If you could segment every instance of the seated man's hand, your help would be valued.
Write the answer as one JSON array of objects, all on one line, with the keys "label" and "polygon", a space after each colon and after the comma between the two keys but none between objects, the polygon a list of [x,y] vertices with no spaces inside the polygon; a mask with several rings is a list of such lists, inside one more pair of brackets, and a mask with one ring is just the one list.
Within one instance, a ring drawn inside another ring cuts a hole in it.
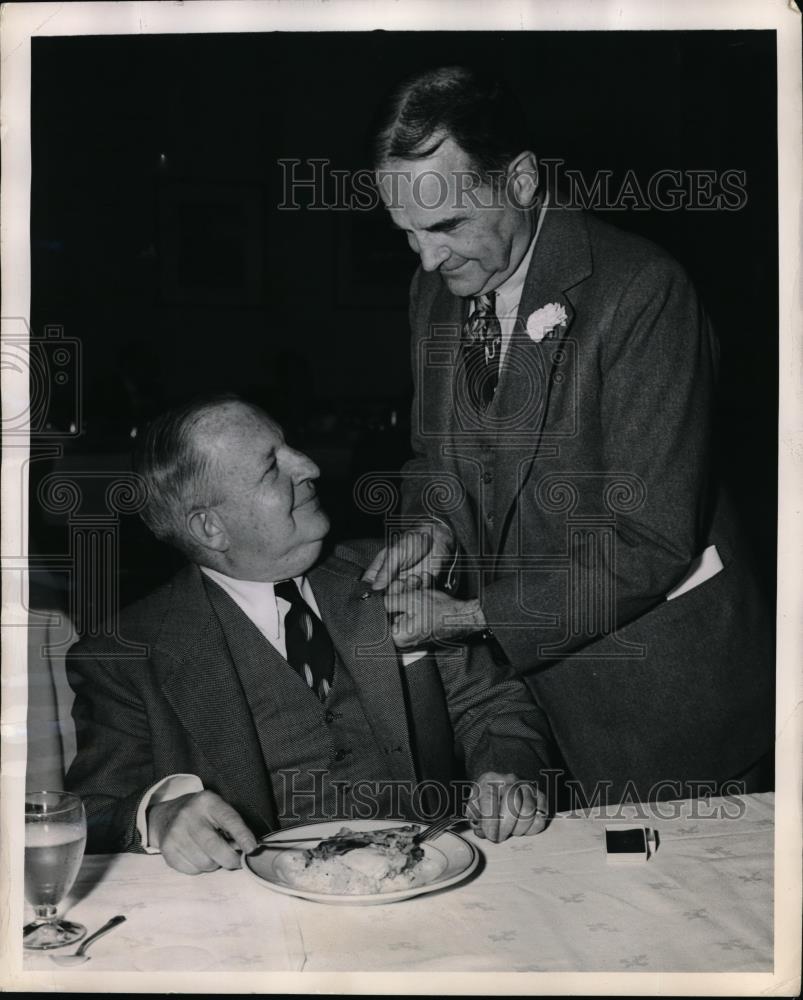
[{"label": "seated man's hand", "polygon": [[466,815],[471,821],[474,832],[478,837],[499,843],[511,836],[533,835],[539,833],[545,828],[547,819],[547,804],[545,794],[534,784],[519,778],[514,774],[501,774],[494,772],[485,772],[477,780],[476,794],[468,803]]},{"label": "seated man's hand", "polygon": [[419,527],[405,531],[393,545],[382,548],[363,575],[362,580],[371,584],[373,590],[384,590],[395,581],[404,585],[423,586],[428,587],[434,585],[451,560],[456,547],[452,533],[444,524],[423,524]]},{"label": "seated man's hand", "polygon": [[391,619],[391,633],[393,641],[397,648],[404,649],[422,645],[436,640],[458,640],[484,628],[487,624],[478,600],[458,600],[441,591],[413,584],[404,588],[397,583],[390,586],[386,592],[384,602],[386,610]]},{"label": "seated man's hand", "polygon": [[247,854],[257,847],[256,839],[235,810],[215,793],[205,790],[155,804],[148,811],[148,831],[150,843],[159,849],[170,867],[187,874],[196,874],[221,868],[233,870],[240,867],[240,857],[234,847]]}]

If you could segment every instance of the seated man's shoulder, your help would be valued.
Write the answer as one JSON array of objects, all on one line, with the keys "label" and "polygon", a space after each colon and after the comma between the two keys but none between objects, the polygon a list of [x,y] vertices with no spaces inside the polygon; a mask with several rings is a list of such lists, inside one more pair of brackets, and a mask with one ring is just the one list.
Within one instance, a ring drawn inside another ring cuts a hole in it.
[{"label": "seated man's shoulder", "polygon": [[379,538],[363,538],[336,543],[323,559],[319,567],[339,575],[345,575],[353,578],[360,575],[370,564],[385,543]]},{"label": "seated man's shoulder", "polygon": [[98,634],[83,636],[70,650],[71,656],[100,658],[115,657],[124,653],[130,657],[132,643],[150,648],[157,642],[171,616],[176,614],[176,604],[192,587],[202,587],[197,568],[186,565],[168,580],[121,610],[115,627],[107,618]]}]

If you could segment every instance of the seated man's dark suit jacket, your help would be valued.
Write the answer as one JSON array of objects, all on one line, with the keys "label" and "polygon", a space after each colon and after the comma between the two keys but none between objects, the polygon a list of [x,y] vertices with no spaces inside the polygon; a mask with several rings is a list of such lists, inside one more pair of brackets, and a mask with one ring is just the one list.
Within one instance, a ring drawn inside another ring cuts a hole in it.
[{"label": "seated man's dark suit jacket", "polygon": [[[89,851],[137,850],[136,812],[144,792],[162,776],[189,772],[233,806],[257,836],[279,825],[278,813],[255,726],[236,666],[237,657],[262,656],[266,666],[265,683],[270,685],[270,670],[290,668],[227,595],[193,566],[187,566],[165,585],[121,614],[119,636],[148,646],[149,654],[132,660],[129,650],[113,639],[95,638],[78,642],[68,657],[68,678],[76,694],[73,712],[79,751],[67,775],[66,786],[84,798],[89,824]],[[466,655],[427,657],[403,669],[390,637],[381,593],[368,596],[359,578],[373,551],[367,542],[342,547],[308,574],[319,609],[337,650],[340,663],[353,677],[363,711],[383,756],[377,770],[388,779],[449,781],[463,772],[472,778],[489,769],[533,780],[549,762],[547,723],[522,682],[486,660],[470,666]]]},{"label": "seated man's dark suit jacket", "polygon": [[[452,295],[437,272],[416,271],[409,302],[415,394],[412,415],[413,460],[403,469],[404,514],[439,517],[450,524],[464,555],[483,558],[484,578],[471,577],[466,592],[478,597],[502,651],[537,696],[570,773],[592,793],[597,783],[611,782],[610,796],[681,797],[693,790],[684,782],[724,782],[748,768],[773,746],[773,659],[771,623],[742,549],[739,528],[716,481],[717,456],[711,429],[719,345],[686,272],[666,253],[646,240],[611,227],[586,212],[547,208],[522,291],[516,326],[491,407],[480,416],[468,401],[459,348],[469,302]],[[696,557],[715,544],[725,568],[719,574],[669,602],[665,598],[683,579]],[[538,342],[525,331],[529,316],[549,303],[564,307],[568,323]]]}]

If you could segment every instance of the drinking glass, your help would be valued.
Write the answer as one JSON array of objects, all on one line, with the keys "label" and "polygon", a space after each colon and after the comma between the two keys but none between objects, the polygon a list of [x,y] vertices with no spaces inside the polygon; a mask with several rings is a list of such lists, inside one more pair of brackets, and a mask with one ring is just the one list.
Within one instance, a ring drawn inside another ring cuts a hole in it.
[{"label": "drinking glass", "polygon": [[35,919],[23,928],[23,944],[26,949],[50,949],[64,946],[80,940],[87,932],[83,925],[57,918],[57,906],[72,887],[81,864],[86,840],[86,818],[81,798],[70,793],[58,791],[26,792],[25,807],[25,897],[35,910]]}]

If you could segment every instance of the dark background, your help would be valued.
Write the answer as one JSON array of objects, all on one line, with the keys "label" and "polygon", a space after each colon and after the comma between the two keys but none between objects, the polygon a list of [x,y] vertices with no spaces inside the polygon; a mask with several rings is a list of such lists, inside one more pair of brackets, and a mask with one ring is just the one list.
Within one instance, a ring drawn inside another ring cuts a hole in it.
[{"label": "dark background", "polygon": [[[560,158],[590,181],[597,170],[611,170],[613,193],[630,169],[644,185],[658,169],[745,171],[747,203],[737,211],[650,210],[600,211],[601,216],[661,243],[688,268],[717,327],[722,347],[719,461],[732,490],[769,600],[774,598],[777,455],[777,178],[775,36],[773,32],[294,33],[52,38],[32,40],[32,333],[36,340],[54,326],[81,351],[71,370],[68,391],[50,393],[48,411],[32,441],[30,540],[43,571],[33,578],[32,603],[63,603],[82,586],[79,578],[47,569],[73,550],[67,516],[42,509],[37,491],[43,477],[53,472],[92,471],[94,491],[86,478],[81,516],[103,514],[103,479],[128,466],[133,437],[156,411],[197,392],[233,389],[256,399],[284,424],[291,443],[309,452],[322,468],[321,494],[333,517],[333,538],[382,533],[382,520],[359,512],[352,500],[352,484],[365,471],[397,469],[406,457],[410,393],[406,292],[416,259],[380,211],[282,210],[282,159],[326,158],[333,169],[354,170],[368,165],[362,152],[365,130],[379,96],[400,77],[419,68],[456,62],[487,63],[503,71],[522,97],[532,118],[532,149],[541,157]],[[150,538],[134,514],[120,518],[120,595],[124,604],[170,572],[177,558]],[[61,455],[47,454],[55,440]]]}]

